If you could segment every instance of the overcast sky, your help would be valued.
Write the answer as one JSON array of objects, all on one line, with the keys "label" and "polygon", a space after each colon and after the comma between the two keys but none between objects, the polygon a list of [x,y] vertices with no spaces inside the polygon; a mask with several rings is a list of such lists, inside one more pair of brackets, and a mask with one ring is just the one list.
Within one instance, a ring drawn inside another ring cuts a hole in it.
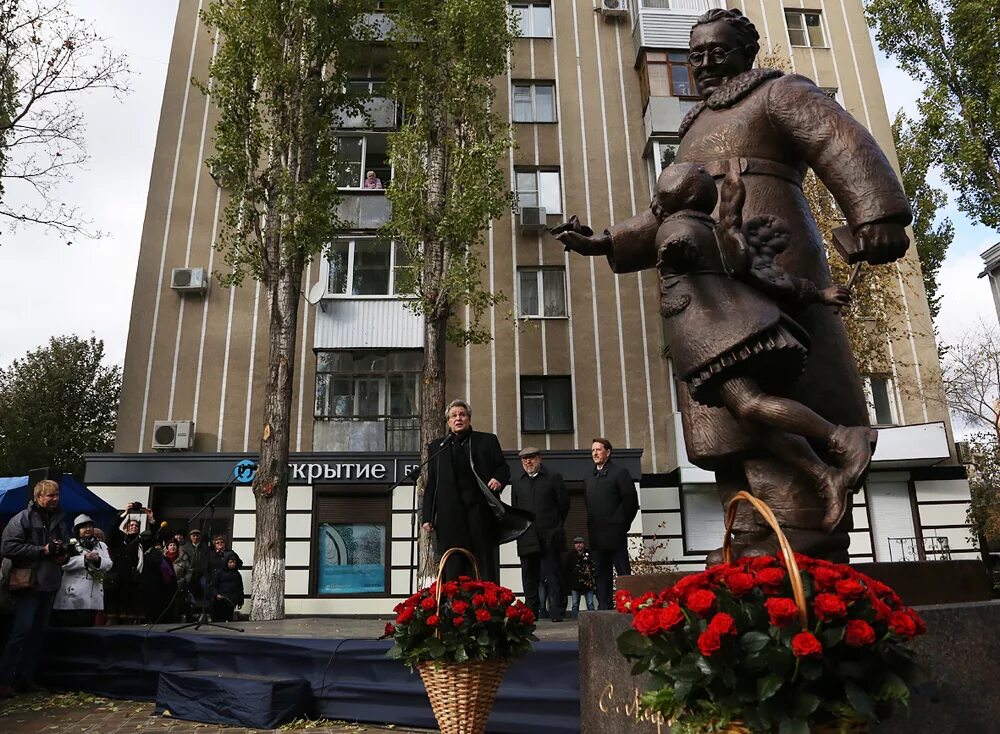
[{"label": "overcast sky", "polygon": [[[136,264],[156,132],[177,1],[127,2],[120,0],[75,0],[73,4],[82,15],[92,19],[114,49],[127,54],[132,71],[132,93],[119,103],[106,94],[94,93],[81,102],[87,120],[90,163],[59,191],[65,201],[78,204],[107,236],[99,241],[81,240],[69,248],[58,238],[30,229],[0,236],[0,350],[0,366],[46,342],[50,336],[67,334],[94,335],[104,340],[109,361],[120,363],[124,357]],[[996,325],[996,316],[986,281],[976,277],[982,267],[979,253],[1000,239],[1000,233],[972,223],[952,205],[945,213],[956,225],[956,238],[940,273],[942,306],[938,322],[939,333],[946,340],[979,318]],[[890,115],[900,108],[912,109],[921,88],[883,57],[879,65]]]}]

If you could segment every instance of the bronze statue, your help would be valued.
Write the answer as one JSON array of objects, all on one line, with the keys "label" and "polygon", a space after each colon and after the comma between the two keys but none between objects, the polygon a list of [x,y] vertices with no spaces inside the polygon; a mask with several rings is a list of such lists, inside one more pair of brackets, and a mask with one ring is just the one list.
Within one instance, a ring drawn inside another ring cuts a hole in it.
[{"label": "bronze statue", "polygon": [[[757,277],[753,286],[739,285],[761,299],[739,317],[700,305],[684,320],[670,346],[672,354],[695,354],[678,390],[688,456],[694,464],[714,472],[723,504],[739,490],[747,489],[771,505],[796,550],[845,562],[853,518],[839,495],[862,484],[872,451],[865,401],[858,372],[840,315],[815,297],[809,306],[793,298],[777,303],[761,296],[769,287]],[[833,286],[823,244],[800,185],[810,166],[835,197],[857,241],[859,258],[876,265],[900,258],[909,246],[905,228],[912,218],[907,199],[889,163],[869,132],[808,79],[770,69],[752,69],[760,38],[751,22],[737,10],[712,10],[700,17],[692,30],[690,59],[702,100],[684,119],[675,163],[697,163],[718,182],[738,176],[746,192],[722,192],[735,204],[721,214],[720,231],[735,235],[733,218],[738,207],[749,224],[771,216],[787,224],[788,244],[780,254],[769,248],[780,271],[771,272],[779,280],[785,275],[824,293]],[[804,364],[797,370],[795,357],[772,368],[784,378],[758,382],[756,387],[788,409],[792,403],[809,412],[793,411],[796,428],[789,432],[787,409],[749,429],[734,395],[727,407],[718,390],[700,391],[701,372],[719,356],[701,352],[703,342],[721,330],[747,327],[740,319],[783,328],[782,360],[797,353]],[[585,255],[606,255],[613,270],[620,273],[661,266],[661,289],[683,295],[667,282],[691,278],[672,278],[669,259],[658,264],[662,206],[655,199],[650,209],[597,235],[574,219],[553,231],[567,248]],[[772,553],[776,548],[772,533],[745,510],[738,515],[733,548],[737,555]],[[725,260],[735,236],[720,238],[720,257]],[[667,295],[662,307],[669,312],[685,299]],[[824,464],[834,475],[821,476]],[[692,219],[707,215],[695,209]],[[741,279],[726,271],[733,283]]]}]

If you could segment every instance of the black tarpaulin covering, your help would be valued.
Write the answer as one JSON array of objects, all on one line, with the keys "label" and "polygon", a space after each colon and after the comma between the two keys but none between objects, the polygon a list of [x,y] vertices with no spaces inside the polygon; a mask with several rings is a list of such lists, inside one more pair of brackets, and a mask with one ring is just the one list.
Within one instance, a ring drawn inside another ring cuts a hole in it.
[{"label": "black tarpaulin covering", "polygon": [[[357,639],[273,637],[149,632],[143,627],[80,628],[50,629],[45,656],[39,672],[43,684],[117,698],[155,700],[160,672],[207,671],[284,679],[304,678],[311,688],[315,715],[338,720],[434,727],[434,718],[420,678],[397,661],[385,658],[390,642]],[[538,642],[533,653],[513,663],[507,673],[490,720],[489,731],[499,734],[523,734],[534,732],[569,734],[579,732],[579,656],[576,642]]]}]

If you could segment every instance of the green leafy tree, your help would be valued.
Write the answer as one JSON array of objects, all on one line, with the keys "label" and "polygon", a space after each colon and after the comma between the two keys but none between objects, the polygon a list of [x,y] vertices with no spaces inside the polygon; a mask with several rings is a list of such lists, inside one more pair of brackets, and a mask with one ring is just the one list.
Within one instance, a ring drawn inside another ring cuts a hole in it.
[{"label": "green leafy tree", "polygon": [[82,479],[85,453],[112,451],[122,378],[121,367],[104,365],[104,343],[92,337],[88,341],[75,336],[52,337],[48,345],[31,351],[5,369],[0,369],[0,476],[18,476],[27,474],[30,469],[49,466],[69,472]]},{"label": "green leafy tree", "polygon": [[251,616],[256,620],[284,617],[284,557],[290,423],[298,311],[305,265],[331,242],[340,224],[336,215],[338,201],[336,120],[338,111],[350,108],[349,73],[360,58],[367,38],[363,12],[373,4],[362,0],[215,0],[202,15],[218,44],[207,82],[199,85],[220,111],[214,139],[215,151],[207,163],[229,194],[219,245],[231,270],[222,280],[229,285],[238,284],[248,275],[262,283],[269,307],[268,356],[258,470],[252,485],[256,501],[256,531]]},{"label": "green leafy tree", "polygon": [[81,94],[100,89],[109,90],[117,96],[127,91],[128,68],[124,56],[114,54],[88,21],[76,15],[65,0],[0,0],[0,222],[6,223],[8,231],[22,225],[39,225],[64,237],[100,235],[90,230],[85,216],[76,208],[60,202],[56,195],[58,186],[68,180],[74,169],[87,161],[84,120],[76,103]]},{"label": "green leafy tree", "polygon": [[967,466],[969,476],[971,500],[967,513],[967,519],[970,529],[970,539],[978,546],[985,549],[1000,548],[1000,448],[995,435],[984,433],[972,435],[968,440],[969,449],[973,463]]},{"label": "green leafy tree", "polygon": [[901,109],[893,120],[892,130],[902,175],[902,183],[907,194],[914,217],[913,231],[931,316],[935,319],[940,309],[938,290],[938,273],[954,237],[954,226],[948,217],[936,223],[937,211],[946,205],[948,198],[946,192],[931,185],[926,178],[933,164],[934,141],[932,132],[927,126],[910,120]]},{"label": "green leafy tree", "polygon": [[[421,396],[421,442],[426,460],[426,444],[441,432],[446,398],[446,345],[449,340],[462,345],[489,341],[489,332],[481,326],[481,317],[502,297],[483,288],[480,247],[491,220],[510,210],[512,199],[499,164],[511,147],[510,129],[492,110],[495,91],[491,81],[508,70],[508,57],[518,31],[506,0],[408,0],[393,7],[391,86],[393,95],[404,107],[403,127],[390,136],[389,147],[394,176],[388,195],[394,208],[387,230],[392,237],[404,244],[412,263],[405,286],[415,297],[410,306],[424,318],[424,359]],[[425,535],[420,552],[424,571],[428,571],[429,550]],[[455,319],[456,313],[467,306],[472,316],[467,324]]]},{"label": "green leafy tree", "polygon": [[866,0],[865,9],[879,46],[894,57],[902,69],[926,86],[919,104],[920,121],[935,164],[940,165],[945,179],[958,193],[958,203],[961,210],[988,226],[1000,229],[1000,46],[997,42],[997,20],[1000,9],[996,0]]}]

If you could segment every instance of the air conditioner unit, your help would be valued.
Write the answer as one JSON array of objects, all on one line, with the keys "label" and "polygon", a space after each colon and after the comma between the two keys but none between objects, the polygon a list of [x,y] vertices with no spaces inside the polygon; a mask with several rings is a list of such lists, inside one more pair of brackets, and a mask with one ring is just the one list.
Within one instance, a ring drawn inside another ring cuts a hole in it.
[{"label": "air conditioner unit", "polygon": [[170,285],[171,289],[181,292],[191,292],[203,294],[207,292],[208,286],[208,276],[204,268],[173,268],[171,272],[171,278]]},{"label": "air conditioner unit", "polygon": [[193,421],[154,421],[152,448],[156,450],[186,450],[192,448],[195,435]]},{"label": "air conditioner unit", "polygon": [[602,15],[606,17],[619,17],[627,15],[627,0],[600,0],[600,5],[599,9]]},{"label": "air conditioner unit", "polygon": [[957,441],[955,444],[958,463],[966,465],[975,463],[975,458],[970,443],[967,441]]},{"label": "air conditioner unit", "polygon": [[522,232],[544,230],[547,226],[546,219],[547,213],[545,207],[536,207],[522,206],[520,210],[520,225]]}]

